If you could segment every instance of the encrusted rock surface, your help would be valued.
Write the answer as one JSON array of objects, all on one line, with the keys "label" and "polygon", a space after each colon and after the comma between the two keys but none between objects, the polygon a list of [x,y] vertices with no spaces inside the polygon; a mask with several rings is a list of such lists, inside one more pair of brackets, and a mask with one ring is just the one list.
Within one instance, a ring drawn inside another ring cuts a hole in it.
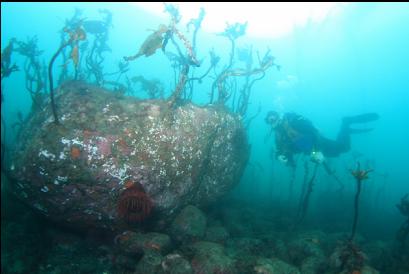
[{"label": "encrusted rock surface", "polygon": [[72,81],[56,90],[56,99],[60,125],[55,124],[49,104],[44,105],[41,109],[29,117],[21,128],[12,160],[11,174],[14,179],[13,192],[24,201],[41,212],[50,219],[80,228],[93,227],[120,230],[130,224],[118,212],[118,204],[122,192],[136,185],[139,191],[152,202],[137,219],[142,222],[160,226],[169,223],[176,213],[188,204],[201,205],[215,201],[238,183],[249,156],[249,146],[240,118],[223,108],[212,106],[202,107],[189,103],[170,109],[166,100],[140,100],[134,97],[128,97],[80,82]]}]

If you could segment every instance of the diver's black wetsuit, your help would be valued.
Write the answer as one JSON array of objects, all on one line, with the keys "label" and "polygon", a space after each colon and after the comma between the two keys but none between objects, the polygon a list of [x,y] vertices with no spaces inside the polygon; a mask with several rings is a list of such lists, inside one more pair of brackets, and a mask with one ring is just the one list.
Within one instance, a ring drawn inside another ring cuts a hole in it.
[{"label": "diver's black wetsuit", "polygon": [[376,120],[380,117],[375,113],[371,113],[355,116],[343,118],[341,127],[336,140],[333,140],[323,137],[313,125],[310,121],[295,113],[286,113],[279,123],[276,129],[276,155],[284,155],[288,160],[288,164],[294,165],[293,155],[299,153],[309,154],[313,151],[321,151],[325,157],[335,157],[350,150],[350,133],[361,133],[370,131],[372,129],[351,129],[350,126],[353,123],[362,123]]}]

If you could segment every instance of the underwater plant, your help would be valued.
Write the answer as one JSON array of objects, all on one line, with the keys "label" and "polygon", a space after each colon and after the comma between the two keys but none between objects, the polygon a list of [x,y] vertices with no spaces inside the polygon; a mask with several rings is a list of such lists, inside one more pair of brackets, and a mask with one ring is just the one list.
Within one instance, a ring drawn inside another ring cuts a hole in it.
[{"label": "underwater plant", "polygon": [[78,42],[86,39],[86,34],[84,30],[79,26],[75,30],[71,30],[64,26],[64,32],[69,33],[69,39],[61,44],[57,51],[55,52],[50,61],[48,69],[48,73],[50,89],[50,93],[51,105],[55,124],[59,124],[59,122],[55,104],[54,99],[53,77],[52,72],[53,63],[61,52],[63,51],[63,49],[70,45],[72,46],[71,59],[73,60],[76,70],[78,65],[79,55],[78,46]]},{"label": "underwater plant", "polygon": [[209,51],[210,59],[210,65],[206,72],[201,75],[203,76],[196,77],[192,77],[188,79],[189,83],[191,81],[197,80],[199,82],[197,83],[202,83],[203,78],[204,78],[208,75],[211,70],[215,68],[220,60],[220,57],[216,55],[216,54],[213,47],[212,50]]},{"label": "underwater plant", "polygon": [[189,70],[189,66],[187,65],[186,64],[181,72],[180,71],[179,81],[177,85],[170,98],[169,97],[169,102],[168,104],[170,108],[172,108],[176,106],[176,103],[180,97],[184,89],[188,77],[187,77]]},{"label": "underwater plant", "polygon": [[361,273],[361,270],[364,266],[365,261],[367,257],[362,251],[354,242],[348,240],[340,244],[334,251],[330,257],[331,262],[334,267],[338,268],[339,273]]},{"label": "underwater plant", "polygon": [[130,79],[133,83],[140,83],[141,89],[145,91],[148,95],[150,99],[159,98],[163,98],[164,94],[164,88],[162,84],[158,79],[154,79],[150,80],[147,79],[141,75],[137,75],[139,76],[135,76]]},{"label": "underwater plant", "polygon": [[331,169],[327,162],[323,162],[323,166],[327,174],[331,177],[338,183],[339,187],[338,191],[341,195],[345,187],[343,183],[336,173],[335,170]]},{"label": "underwater plant", "polygon": [[1,79],[8,77],[12,74],[11,73],[19,70],[18,66],[14,63],[15,64],[11,65],[11,57],[13,50],[14,52],[14,48],[13,46],[17,39],[13,38],[9,40],[9,42],[5,49],[1,52]]},{"label": "underwater plant", "polygon": [[194,51],[196,48],[196,39],[198,31],[200,28],[205,15],[205,11],[204,8],[201,8],[200,11],[198,18],[194,19],[192,19],[187,23],[186,28],[187,26],[187,30],[189,33],[189,29],[191,25],[194,27],[194,31],[192,41],[192,47]]},{"label": "underwater plant", "polygon": [[[194,48],[187,37],[175,26],[180,21],[181,17],[179,14],[178,9],[173,5],[169,4],[165,4],[165,10],[170,13],[171,17],[171,22],[168,27],[169,29],[166,34],[162,50],[165,51],[166,44],[169,40],[173,43],[177,50],[180,57],[184,60],[183,65],[187,65],[200,66],[200,64],[196,57],[195,53]],[[183,55],[178,45],[174,39],[173,33],[175,34],[183,44],[187,52],[187,56]],[[195,23],[195,27],[199,28],[202,20],[199,15],[199,23]],[[204,13],[201,15],[204,16]],[[195,34],[194,37],[195,40]]]},{"label": "underwater plant", "polygon": [[247,26],[247,22],[241,24],[237,22],[233,24],[226,23],[226,27],[224,31],[218,35],[228,38],[231,43],[230,60],[226,68],[225,67],[225,71],[229,70],[232,67],[233,63],[234,56],[235,50],[235,46],[236,40],[240,37],[245,35]]},{"label": "underwater plant", "polygon": [[[14,44],[17,40],[13,37],[9,42],[5,49],[1,53],[1,80],[10,76],[12,72],[19,71],[18,67],[15,63],[11,66],[11,56],[14,50]],[[3,171],[5,166],[6,142],[6,123],[2,112],[1,114],[1,168]],[[1,88],[1,105],[4,101],[3,93],[4,89],[3,88],[3,82]],[[3,108],[0,109],[3,110]]]},{"label": "underwater plant", "polygon": [[319,163],[315,163],[313,173],[311,178],[309,179],[307,184],[305,184],[307,181],[309,171],[308,166],[306,163],[305,169],[304,180],[304,184],[305,186],[302,192],[303,192],[302,199],[301,197],[299,208],[298,206],[298,211],[295,225],[297,226],[297,225],[301,224],[305,217],[308,209],[309,204],[310,196],[313,190],[313,188],[317,173],[319,165]]},{"label": "underwater plant", "polygon": [[[119,61],[118,64],[118,70],[114,72],[111,73],[107,73],[102,76],[106,77],[104,76],[109,76],[118,75],[115,81],[113,81],[114,83],[119,84],[120,79],[124,74],[126,77],[126,74],[129,70],[129,63],[128,63],[124,61]],[[107,82],[108,81],[104,81],[105,85]]]},{"label": "underwater plant", "polygon": [[[169,105],[174,106],[184,90],[186,84],[188,79],[189,67],[194,66],[199,67],[201,63],[197,60],[194,48],[187,37],[176,27],[181,18],[178,8],[176,6],[169,4],[165,4],[165,11],[169,13],[171,17],[170,23],[168,25],[162,24],[147,37],[136,54],[124,57],[124,61],[131,61],[143,56],[148,57],[156,53],[157,50],[161,48],[164,53],[169,40],[175,47],[178,54],[167,53],[166,55],[172,60],[174,69],[178,66],[180,70],[179,79],[175,89],[172,94],[169,100],[170,101]],[[176,36],[183,45],[187,53],[183,55],[181,48],[174,38]],[[198,20],[192,23],[196,28],[200,27],[201,19],[199,19],[205,15],[202,12]],[[196,35],[196,30],[194,36]]]},{"label": "underwater plant", "polygon": [[354,178],[355,178],[357,189],[355,196],[354,205],[354,216],[352,230],[349,239],[352,242],[354,238],[356,232],[356,228],[358,219],[359,211],[359,198],[361,191],[362,185],[362,181],[368,179],[368,173],[373,171],[372,169],[362,170],[361,170],[359,161],[358,163],[357,161],[357,166],[356,170],[352,170],[350,171]]},{"label": "underwater plant", "polygon": [[[82,19],[83,10],[79,8],[75,8],[73,16],[70,18],[66,18],[65,21],[64,28],[61,29],[59,33],[60,33],[60,44],[61,44],[65,43],[66,37],[66,29],[75,29],[81,26],[84,21],[84,19]],[[67,65],[69,61],[70,55],[70,53],[67,53],[67,48],[64,48],[61,53],[62,61],[61,69],[58,78],[58,85],[60,85],[69,78],[68,71],[68,67]]]},{"label": "underwater plant", "polygon": [[38,49],[38,39],[36,35],[31,38],[27,38],[26,41],[16,41],[19,47],[14,50],[26,58],[24,66],[25,78],[25,86],[30,95],[33,103],[32,108],[33,111],[37,111],[44,101],[46,96],[45,91],[47,77],[44,73],[44,62],[42,65],[39,60],[39,56],[44,52]]},{"label": "underwater plant", "polygon": [[[276,66],[278,70],[280,65],[275,64],[275,58],[269,54],[269,49],[261,61],[259,58],[259,67],[251,70],[241,69],[229,70],[225,70],[219,77],[217,81],[218,94],[219,94],[218,102],[224,104],[226,100],[228,100],[231,94],[232,93],[228,94],[224,86],[224,83],[227,78],[233,76],[249,76],[257,74],[262,74],[262,76],[259,80],[264,77],[265,71],[272,66]],[[249,94],[245,95],[245,99],[243,99],[243,105],[247,106]]]},{"label": "underwater plant", "polygon": [[[178,44],[174,41],[173,35],[176,35],[182,42],[186,50],[187,50],[188,60],[185,61],[185,64],[200,66],[197,60],[194,52],[193,47],[188,39],[177,29],[176,25],[179,21],[180,17],[178,12],[176,13],[177,8],[172,5],[165,4],[167,8],[166,10],[169,11],[170,10],[171,17],[171,21],[168,25],[162,24],[147,37],[141,46],[139,50],[135,55],[124,57],[124,61],[131,61],[136,59],[143,55],[148,57],[156,53],[157,50],[160,49],[164,52],[167,44],[170,39],[176,47],[180,56],[185,59],[182,53]],[[168,7],[172,6],[172,8]]]},{"label": "underwater plant", "polygon": [[[188,34],[190,30],[190,26],[193,26],[194,30],[193,29],[192,42],[192,52],[196,52],[197,38],[197,34],[199,30],[201,27],[202,22],[206,14],[204,8],[201,8],[199,14],[197,18],[192,18],[186,25],[187,30]],[[188,86],[185,93],[184,94],[184,99],[191,100],[193,95],[194,83],[196,79],[200,84],[202,80],[207,75],[214,66],[213,59],[211,59],[209,68],[208,69],[206,73],[205,73],[200,77],[195,77],[194,74],[194,69],[191,73],[191,75],[189,78],[187,82]],[[202,62],[203,61],[198,62],[201,64]],[[182,64],[181,62],[178,63]]]},{"label": "underwater plant", "polygon": [[123,219],[128,223],[142,222],[150,215],[153,205],[153,203],[140,184],[127,181],[125,184],[126,188],[120,195],[118,199],[118,213],[119,217]]},{"label": "underwater plant", "polygon": [[396,205],[399,210],[401,214],[407,218],[401,226],[398,231],[396,235],[396,239],[400,242],[402,247],[405,246],[409,233],[409,193],[406,193],[401,199],[400,203]]},{"label": "underwater plant", "polygon": [[[253,47],[251,46],[236,49],[236,40],[240,37],[244,35],[247,27],[247,22],[243,24],[238,23],[232,24],[227,24],[224,32],[219,34],[229,39],[231,45],[230,56],[228,63],[219,74],[217,74],[213,83],[210,95],[210,103],[212,104],[214,100],[220,105],[224,105],[229,101],[231,104],[231,110],[245,118],[249,104],[249,100],[251,95],[251,91],[254,84],[265,77],[265,73],[268,68],[275,66],[279,71],[280,65],[275,64],[275,58],[271,55],[271,51],[269,48],[261,59],[258,50],[257,53],[259,64],[259,68],[253,68]],[[233,68],[236,52],[237,50],[237,57],[239,62],[244,62],[245,68]],[[245,77],[244,82],[240,87],[238,86],[236,76]],[[254,117],[247,121],[247,127],[254,118]],[[215,100],[216,88],[218,93],[218,98]],[[252,79],[252,77],[258,75],[258,76]]]},{"label": "underwater plant", "polygon": [[[85,53],[87,49],[88,43],[85,47],[85,42],[84,45],[83,50],[85,58],[85,65],[87,69],[87,74],[84,79],[90,79],[92,74],[94,76],[96,84],[101,87],[105,83],[104,78],[107,75],[103,73],[103,64],[105,60],[104,52],[111,52],[111,48],[108,46],[109,30],[112,26],[112,13],[108,10],[104,9],[98,11],[104,16],[102,20],[86,20],[81,23],[86,32],[91,34],[93,38],[92,44],[87,52]],[[120,64],[119,70],[120,76],[123,71],[124,67]]]},{"label": "underwater plant", "polygon": [[[232,67],[235,53],[236,38],[237,39],[240,37],[245,35],[245,33],[247,26],[247,22],[243,24],[236,22],[236,23],[232,25],[228,23],[226,23],[226,27],[224,31],[224,32],[218,34],[219,36],[223,36],[229,39],[231,46],[229,62],[225,68],[223,70],[217,77],[212,86],[212,89],[210,97],[210,103],[213,103],[214,95],[216,87],[218,87],[218,84],[223,75]],[[220,90],[219,92],[219,97],[220,95]]]},{"label": "underwater plant", "polygon": [[360,273],[364,266],[365,261],[367,258],[360,248],[354,243],[354,240],[358,218],[359,208],[359,198],[361,191],[362,181],[368,179],[368,173],[373,171],[370,169],[361,169],[360,162],[357,162],[357,166],[355,170],[351,170],[350,172],[355,179],[357,187],[357,190],[355,195],[354,212],[353,226],[352,227],[351,235],[336,248],[332,254],[330,259],[332,262],[333,266],[337,268],[343,273],[347,270],[347,273]]}]

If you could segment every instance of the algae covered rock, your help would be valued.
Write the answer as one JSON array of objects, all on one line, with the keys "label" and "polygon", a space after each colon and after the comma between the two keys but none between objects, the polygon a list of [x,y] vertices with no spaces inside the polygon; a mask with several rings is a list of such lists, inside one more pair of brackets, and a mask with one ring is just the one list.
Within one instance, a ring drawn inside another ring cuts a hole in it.
[{"label": "algae covered rock", "polygon": [[163,257],[159,252],[153,251],[148,251],[150,252],[146,252],[138,263],[134,272],[132,273],[139,274],[154,273],[158,273],[161,269],[161,263],[163,259]]},{"label": "algae covered rock", "polygon": [[266,259],[268,258],[260,258],[257,262],[256,266],[254,268],[255,273],[272,274],[280,273],[281,274],[300,274],[300,271],[294,266],[287,264],[287,263],[276,258]]},{"label": "algae covered rock", "polygon": [[325,238],[325,234],[319,231],[311,231],[307,232],[301,233],[294,238],[288,245],[288,253],[291,259],[300,269],[302,273],[308,274],[315,273],[319,273],[326,263],[326,258],[325,253],[321,247],[321,243]]},{"label": "algae covered rock", "polygon": [[244,128],[239,117],[222,108],[213,106],[202,107],[189,103],[171,108],[166,100],[140,100],[134,97],[128,97],[75,81],[61,86],[55,93],[60,125],[55,125],[49,103],[29,117],[20,130],[13,155],[10,174],[13,179],[12,191],[21,199],[41,212],[50,219],[80,228],[89,227],[107,228],[113,230],[122,229],[125,224],[146,222],[161,225],[168,223],[179,210],[189,204],[202,205],[215,201],[238,183],[249,156],[249,148]]},{"label": "algae covered rock", "polygon": [[193,251],[194,255],[191,261],[191,265],[195,273],[221,273],[232,274],[239,273],[235,267],[235,261],[226,254],[223,246],[217,243],[201,241],[194,243],[191,247]]},{"label": "algae covered rock", "polygon": [[162,267],[161,271],[158,273],[169,274],[193,274],[193,270],[188,260],[187,260],[181,255],[177,253],[173,253],[166,255],[162,261],[161,265]]},{"label": "algae covered rock", "polygon": [[172,238],[178,242],[187,242],[194,241],[200,239],[204,236],[206,228],[206,222],[207,224],[206,216],[197,208],[193,206],[188,205],[180,212],[173,221],[171,225],[171,232]]},{"label": "algae covered rock", "polygon": [[230,235],[228,231],[222,226],[210,226],[206,229],[205,236],[206,237],[204,237],[206,241],[215,242],[221,244],[223,244],[229,239]]},{"label": "algae covered rock", "polygon": [[146,253],[150,251],[156,251],[162,254],[167,253],[171,247],[171,243],[169,235],[154,232],[144,233],[129,231],[124,231],[124,232],[115,237],[115,242],[118,246],[121,252],[128,254],[142,254]]}]

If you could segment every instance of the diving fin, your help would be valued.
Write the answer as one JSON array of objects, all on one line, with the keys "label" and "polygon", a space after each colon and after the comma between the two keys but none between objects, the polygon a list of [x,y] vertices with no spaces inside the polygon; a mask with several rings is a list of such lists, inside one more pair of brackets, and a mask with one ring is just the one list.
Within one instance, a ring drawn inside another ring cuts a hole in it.
[{"label": "diving fin", "polygon": [[372,128],[366,129],[355,129],[349,128],[348,131],[350,134],[354,134],[365,133],[373,130]]},{"label": "diving fin", "polygon": [[353,116],[346,117],[343,119],[344,123],[350,124],[353,123],[362,123],[374,121],[379,119],[379,115],[376,113],[367,113],[365,114],[364,114]]}]

